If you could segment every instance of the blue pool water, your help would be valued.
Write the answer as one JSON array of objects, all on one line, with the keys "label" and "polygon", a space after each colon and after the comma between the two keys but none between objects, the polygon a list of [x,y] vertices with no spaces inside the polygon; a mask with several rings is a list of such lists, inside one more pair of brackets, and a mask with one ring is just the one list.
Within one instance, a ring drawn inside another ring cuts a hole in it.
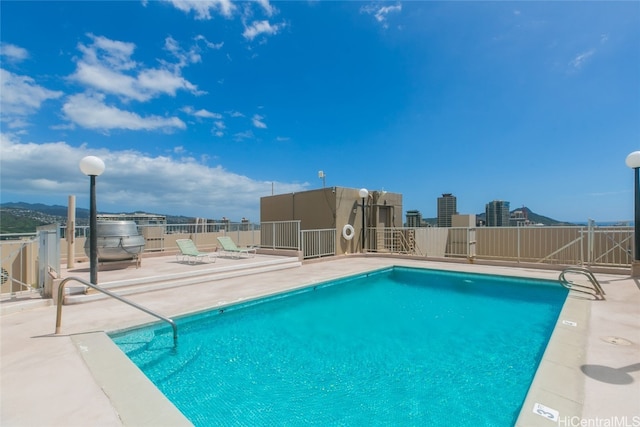
[{"label": "blue pool water", "polygon": [[279,296],[178,319],[179,343],[174,349],[171,329],[161,324],[111,336],[118,346],[195,425],[417,425],[510,426],[514,423],[568,292],[552,282],[396,267]]}]

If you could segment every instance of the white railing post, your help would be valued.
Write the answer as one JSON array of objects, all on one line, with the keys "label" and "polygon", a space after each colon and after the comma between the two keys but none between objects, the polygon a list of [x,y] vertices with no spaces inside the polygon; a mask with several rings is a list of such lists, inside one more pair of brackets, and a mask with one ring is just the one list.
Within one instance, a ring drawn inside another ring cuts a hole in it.
[{"label": "white railing post", "polygon": [[587,222],[587,265],[591,265],[594,259],[593,252],[593,243],[595,238],[594,229],[595,221],[590,218]]},{"label": "white railing post", "polygon": [[272,249],[275,249],[276,247],[276,224],[274,221],[272,224],[272,233],[271,235]]},{"label": "white railing post", "polygon": [[520,257],[521,259],[521,251],[520,253],[521,245],[521,239],[520,241],[521,236],[520,227],[517,227],[517,262],[519,263],[521,262]]}]

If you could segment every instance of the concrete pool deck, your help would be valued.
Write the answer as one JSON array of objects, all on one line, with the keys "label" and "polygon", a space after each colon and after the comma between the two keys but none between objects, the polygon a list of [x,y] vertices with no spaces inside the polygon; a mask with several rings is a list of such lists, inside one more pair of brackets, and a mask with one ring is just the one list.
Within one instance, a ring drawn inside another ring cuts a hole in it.
[{"label": "concrete pool deck", "polygon": [[[61,334],[55,335],[56,306],[34,308],[2,315],[1,320],[0,424],[4,426],[129,426],[190,425],[187,421],[117,349],[104,333],[153,322],[155,318],[110,298],[87,303],[63,306]],[[638,281],[622,275],[596,274],[606,293],[607,301],[591,301],[568,297],[518,420],[519,426],[586,425],[640,426],[640,285]],[[359,273],[396,265],[554,280],[558,277],[558,271],[437,262],[389,257],[347,256],[306,263],[299,267],[219,279],[213,281],[127,296],[131,300],[163,315],[171,317],[238,302]],[[175,257],[144,258],[142,268],[100,271],[99,281],[127,280],[136,275],[154,276],[185,267],[175,264]],[[266,257],[259,255],[255,258],[232,260],[237,264],[258,262]],[[221,259],[212,266],[224,267],[225,261]],[[206,265],[195,265],[196,269],[213,268]],[[71,275],[82,276],[86,272],[76,271]]]}]

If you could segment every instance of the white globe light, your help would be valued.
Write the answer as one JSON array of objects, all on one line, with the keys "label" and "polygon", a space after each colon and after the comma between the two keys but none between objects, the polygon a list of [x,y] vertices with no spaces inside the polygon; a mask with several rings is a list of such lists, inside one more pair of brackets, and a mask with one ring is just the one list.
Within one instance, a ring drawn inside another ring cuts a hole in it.
[{"label": "white globe light", "polygon": [[361,198],[365,198],[368,197],[369,193],[367,189],[365,188],[363,188],[359,190],[359,195]]},{"label": "white globe light", "polygon": [[640,151],[635,151],[631,153],[626,157],[626,165],[631,168],[640,168]]},{"label": "white globe light", "polygon": [[105,165],[103,161],[99,158],[95,156],[86,156],[81,160],[79,165],[81,170],[85,175],[90,176],[98,176],[102,174],[105,169]]}]

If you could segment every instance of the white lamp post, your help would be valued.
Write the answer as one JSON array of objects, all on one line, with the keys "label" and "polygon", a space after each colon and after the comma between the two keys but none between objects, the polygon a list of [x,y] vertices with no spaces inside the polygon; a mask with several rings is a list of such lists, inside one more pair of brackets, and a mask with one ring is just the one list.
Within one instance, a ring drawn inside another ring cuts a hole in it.
[{"label": "white lamp post", "polygon": [[105,164],[100,158],[93,156],[86,156],[79,162],[80,170],[86,175],[90,177],[90,281],[93,285],[98,283],[97,274],[97,220],[95,180],[97,176],[101,175],[105,169]]},{"label": "white lamp post", "polygon": [[368,197],[369,193],[367,189],[363,188],[359,190],[359,195],[362,199],[362,252],[364,252],[366,247],[365,244],[365,238],[366,234],[365,225],[365,202]]}]

